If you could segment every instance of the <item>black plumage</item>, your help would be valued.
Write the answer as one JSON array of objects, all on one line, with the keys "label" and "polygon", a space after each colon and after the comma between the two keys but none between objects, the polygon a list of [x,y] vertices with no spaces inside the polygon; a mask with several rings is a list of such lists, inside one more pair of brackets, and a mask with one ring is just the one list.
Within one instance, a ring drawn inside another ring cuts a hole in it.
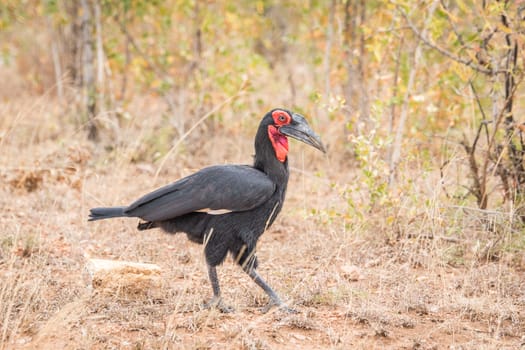
[{"label": "black plumage", "polygon": [[222,303],[216,267],[223,262],[228,253],[270,297],[270,305],[285,306],[280,298],[258,274],[256,270],[258,262],[255,252],[258,239],[273,222],[281,210],[285,197],[289,174],[287,157],[289,136],[313,146],[324,152],[324,148],[319,138],[311,129],[305,119],[301,115],[282,109],[274,109],[266,114],[260,123],[255,139],[255,157],[253,166],[241,165],[223,165],[207,167],[195,173],[145,195],[127,207],[93,208],[90,213],[90,221],[116,217],[137,217],[146,221],[138,224],[139,231],[159,227],[169,233],[185,232],[191,241],[205,245],[204,250],[214,295],[210,304],[218,306],[223,311],[231,310]]}]

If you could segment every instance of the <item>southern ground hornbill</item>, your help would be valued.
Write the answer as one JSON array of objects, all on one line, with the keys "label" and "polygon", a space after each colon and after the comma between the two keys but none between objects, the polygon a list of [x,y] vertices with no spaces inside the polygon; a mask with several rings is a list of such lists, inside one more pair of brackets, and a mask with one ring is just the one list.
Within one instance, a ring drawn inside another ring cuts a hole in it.
[{"label": "southern ground hornbill", "polygon": [[312,130],[303,116],[284,109],[274,109],[266,114],[262,119],[255,138],[255,150],[254,165],[221,165],[208,167],[168,185],[147,194],[128,206],[103,208],[94,208],[90,210],[90,221],[118,217],[138,217],[145,221],[138,224],[138,229],[143,230],[158,227],[169,233],[185,232],[191,241],[204,245],[204,251],[208,267],[209,278],[213,289],[213,297],[208,305],[217,307],[225,313],[232,310],[222,302],[216,266],[222,263],[229,251],[233,258],[244,270],[270,297],[269,306],[275,305],[286,308],[281,299],[256,271],[258,262],[255,253],[256,243],[265,230],[272,224],[282,207],[285,196],[289,175],[287,155],[288,151],[288,136],[299,140],[325,152],[321,140]]}]

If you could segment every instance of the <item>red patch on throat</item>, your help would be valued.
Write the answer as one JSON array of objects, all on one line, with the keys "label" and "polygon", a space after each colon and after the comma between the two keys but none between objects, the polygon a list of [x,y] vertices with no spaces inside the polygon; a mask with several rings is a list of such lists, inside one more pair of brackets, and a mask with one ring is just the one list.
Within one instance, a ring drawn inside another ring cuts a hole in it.
[{"label": "red patch on throat", "polygon": [[284,162],[286,159],[288,151],[288,141],[287,137],[279,132],[278,128],[272,125],[268,125],[268,135],[274,149],[276,157],[280,162]]}]

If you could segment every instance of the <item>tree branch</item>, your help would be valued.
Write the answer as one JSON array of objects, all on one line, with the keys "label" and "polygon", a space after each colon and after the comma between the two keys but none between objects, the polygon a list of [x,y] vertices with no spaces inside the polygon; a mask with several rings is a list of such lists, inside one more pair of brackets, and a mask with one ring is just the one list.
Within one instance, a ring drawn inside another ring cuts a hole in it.
[{"label": "tree branch", "polygon": [[405,19],[408,25],[411,30],[424,44],[435,50],[444,56],[469,67],[475,71],[485,74],[490,75],[504,73],[504,71],[488,69],[479,65],[475,64],[471,59],[467,60],[460,57],[450,52],[439,46],[434,43],[417,29],[413,23],[410,20],[407,13],[398,5],[398,10]]}]

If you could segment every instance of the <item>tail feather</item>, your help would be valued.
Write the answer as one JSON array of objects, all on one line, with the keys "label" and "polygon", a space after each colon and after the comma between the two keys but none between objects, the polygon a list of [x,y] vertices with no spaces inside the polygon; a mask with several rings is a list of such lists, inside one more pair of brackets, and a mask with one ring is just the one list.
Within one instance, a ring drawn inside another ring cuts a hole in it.
[{"label": "tail feather", "polygon": [[129,216],[124,213],[124,211],[126,207],[122,206],[123,207],[102,207],[94,208],[90,209],[90,213],[88,221],[93,221],[111,218],[120,217],[124,217]]}]

